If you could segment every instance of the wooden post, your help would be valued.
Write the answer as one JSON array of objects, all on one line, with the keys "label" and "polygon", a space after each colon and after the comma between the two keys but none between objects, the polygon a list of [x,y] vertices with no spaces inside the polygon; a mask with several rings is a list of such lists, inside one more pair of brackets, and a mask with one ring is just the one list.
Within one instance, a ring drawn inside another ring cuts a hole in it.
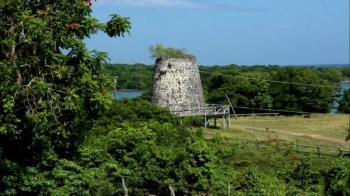
[{"label": "wooden post", "polygon": [[228,116],[228,127],[230,128],[231,127],[230,118],[230,113]]},{"label": "wooden post", "polygon": [[339,146],[339,156],[342,157],[343,155],[342,150]]},{"label": "wooden post", "polygon": [[226,116],[223,116],[223,126],[224,130],[226,127],[225,124],[226,126],[225,117]]},{"label": "wooden post", "polygon": [[259,151],[260,149],[260,141],[257,139],[256,138],[257,148]]},{"label": "wooden post", "polygon": [[319,158],[320,156],[320,147],[321,146],[317,145],[318,155]]},{"label": "wooden post", "polygon": [[299,146],[297,141],[296,140],[296,145],[297,149],[296,150],[298,154],[299,152]]},{"label": "wooden post", "polygon": [[215,114],[214,116],[214,126],[216,129],[217,125],[217,118]]}]

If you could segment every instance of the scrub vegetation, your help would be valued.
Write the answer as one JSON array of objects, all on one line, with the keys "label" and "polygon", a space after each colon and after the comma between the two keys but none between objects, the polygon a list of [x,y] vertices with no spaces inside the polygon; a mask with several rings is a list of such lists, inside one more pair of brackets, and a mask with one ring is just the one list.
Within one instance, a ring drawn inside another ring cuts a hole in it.
[{"label": "scrub vegetation", "polygon": [[[225,195],[229,192],[233,195],[350,195],[350,160],[346,158],[318,159],[289,152],[281,152],[272,148],[261,151],[242,150],[238,145],[229,142],[230,138],[217,134],[209,138],[204,136],[202,128],[193,131],[192,118],[183,120],[164,109],[155,106],[143,98],[136,99],[112,100],[110,93],[114,88],[113,80],[120,66],[105,65],[106,54],[98,51],[88,51],[82,40],[99,31],[104,31],[109,37],[122,37],[130,32],[131,23],[128,18],[113,14],[107,23],[101,23],[91,16],[93,3],[89,0],[63,0],[59,1],[19,0],[0,0],[0,195]],[[202,75],[208,101],[225,102],[223,96],[227,93],[235,105],[246,104],[251,107],[281,108],[291,110],[314,112],[328,112],[331,108],[331,102],[336,95],[336,88],[325,90],[314,85],[328,86],[337,84],[343,79],[341,74],[339,81],[327,80],[318,69],[263,67],[241,68],[236,65],[222,68],[214,68],[200,67],[204,74],[210,69],[217,75]],[[134,80],[133,75],[138,74],[144,90],[149,88],[151,77],[148,71],[141,74],[137,71],[129,72],[129,77],[121,76],[120,85],[130,82],[127,78]],[[268,80],[284,80],[313,84],[306,87],[301,87],[290,84],[285,88],[272,84]],[[232,76],[241,75],[258,80],[237,80]],[[134,70],[149,70],[152,68],[139,66]],[[125,66],[125,73],[133,66]],[[243,92],[243,88],[251,89]]]}]

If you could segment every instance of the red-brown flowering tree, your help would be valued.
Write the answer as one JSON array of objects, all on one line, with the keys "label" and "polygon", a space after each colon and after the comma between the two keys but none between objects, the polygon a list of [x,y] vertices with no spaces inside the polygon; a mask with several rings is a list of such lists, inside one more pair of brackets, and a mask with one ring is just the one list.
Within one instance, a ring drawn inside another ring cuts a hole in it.
[{"label": "red-brown flowering tree", "polygon": [[0,173],[5,175],[13,172],[14,165],[21,167],[31,166],[39,164],[49,166],[49,162],[62,158],[68,158],[74,154],[76,148],[91,125],[92,119],[97,116],[100,110],[107,107],[111,100],[109,93],[101,93],[99,89],[107,89],[111,83],[98,76],[107,54],[96,51],[87,51],[83,39],[99,31],[104,31],[111,37],[120,37],[129,32],[131,25],[129,19],[113,14],[111,20],[106,25],[91,16],[93,3],[89,0],[0,0]]}]

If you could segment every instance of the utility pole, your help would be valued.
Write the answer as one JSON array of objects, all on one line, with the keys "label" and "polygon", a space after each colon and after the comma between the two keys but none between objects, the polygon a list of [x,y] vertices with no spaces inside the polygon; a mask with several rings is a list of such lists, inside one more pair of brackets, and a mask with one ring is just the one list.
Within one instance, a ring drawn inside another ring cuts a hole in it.
[{"label": "utility pole", "polygon": [[231,107],[231,110],[232,108],[236,121],[238,118],[234,109],[229,98],[227,94],[225,93],[227,99]]},{"label": "utility pole", "polygon": [[116,97],[117,93],[117,85],[118,77],[119,76],[115,75],[114,80],[114,99],[117,99],[117,95]]}]

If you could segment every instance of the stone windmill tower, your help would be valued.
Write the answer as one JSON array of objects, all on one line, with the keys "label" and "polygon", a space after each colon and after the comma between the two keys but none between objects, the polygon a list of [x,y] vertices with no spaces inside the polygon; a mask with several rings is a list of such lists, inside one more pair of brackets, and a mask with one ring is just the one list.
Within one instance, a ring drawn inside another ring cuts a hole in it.
[{"label": "stone windmill tower", "polygon": [[162,107],[169,108],[171,112],[183,116],[189,115],[192,111],[200,109],[205,107],[204,97],[198,67],[195,58],[163,58],[156,61],[156,65],[154,77],[154,81],[152,93],[152,102],[157,105]]}]

